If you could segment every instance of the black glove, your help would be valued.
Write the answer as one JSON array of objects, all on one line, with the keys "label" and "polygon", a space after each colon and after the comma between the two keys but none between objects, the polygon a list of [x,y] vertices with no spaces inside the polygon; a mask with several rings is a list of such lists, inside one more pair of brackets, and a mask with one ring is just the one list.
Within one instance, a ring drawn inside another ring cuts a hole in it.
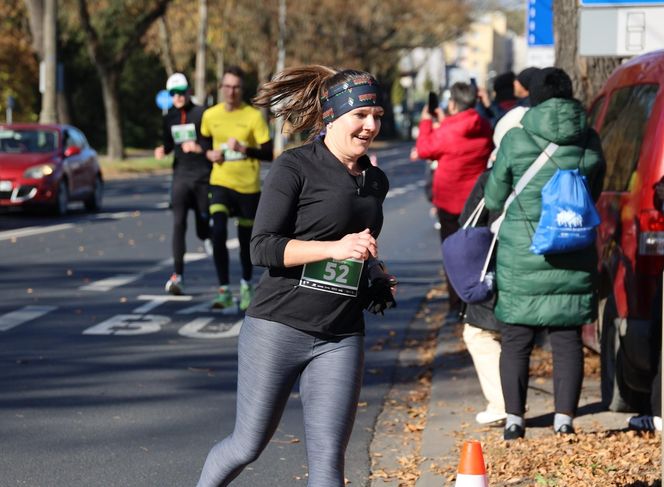
[{"label": "black glove", "polygon": [[380,277],[372,280],[368,289],[368,303],[365,308],[369,311],[375,314],[379,313],[382,315],[384,310],[397,307],[397,304],[392,294],[392,289],[397,283],[397,279],[393,276],[387,277]]}]

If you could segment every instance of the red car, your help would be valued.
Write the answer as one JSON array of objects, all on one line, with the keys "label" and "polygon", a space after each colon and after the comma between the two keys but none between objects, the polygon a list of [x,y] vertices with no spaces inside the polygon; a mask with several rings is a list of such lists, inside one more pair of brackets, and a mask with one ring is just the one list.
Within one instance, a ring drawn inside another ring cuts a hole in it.
[{"label": "red car", "polygon": [[68,125],[16,124],[0,124],[0,207],[47,207],[55,214],[62,215],[67,212],[69,202],[74,200],[83,201],[87,210],[96,211],[101,209],[103,190],[103,178],[96,151],[91,148],[82,132],[76,128]]},{"label": "red car", "polygon": [[602,220],[598,233],[601,283],[599,324],[596,337],[592,330],[583,338],[601,352],[603,402],[611,410],[644,410],[657,368],[657,358],[660,347],[658,330],[661,326],[661,286],[664,267],[664,215],[661,208],[654,208],[653,187],[664,176],[664,51],[657,51],[636,57],[618,67],[611,75],[592,104],[589,113],[590,122],[600,135],[607,166],[603,192],[597,204]]}]

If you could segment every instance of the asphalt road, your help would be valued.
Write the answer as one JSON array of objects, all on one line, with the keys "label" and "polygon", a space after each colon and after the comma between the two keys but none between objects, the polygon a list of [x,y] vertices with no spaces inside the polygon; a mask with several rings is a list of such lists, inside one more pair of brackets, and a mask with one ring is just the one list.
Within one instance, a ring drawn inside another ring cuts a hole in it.
[{"label": "asphalt road", "polygon": [[[0,439],[0,486],[60,487],[89,486],[194,486],[209,448],[232,430],[234,420],[237,334],[243,317],[237,312],[223,313],[208,308],[216,288],[213,263],[194,236],[191,216],[186,271],[187,296],[168,297],[162,288],[170,273],[170,213],[167,207],[169,180],[165,175],[107,182],[103,213],[91,214],[72,204],[70,214],[61,219],[17,213],[0,213]],[[354,487],[368,485],[369,449],[376,419],[393,378],[399,346],[426,291],[441,278],[438,240],[423,192],[424,163],[407,161],[408,144],[391,145],[377,151],[379,164],[390,177],[391,189],[385,204],[385,226],[379,242],[382,257],[399,280],[399,307],[383,317],[367,317],[366,372],[359,412],[348,451],[346,475]],[[299,399],[295,388],[277,432],[264,454],[233,483],[239,487],[306,486],[306,462]],[[230,225],[232,289],[238,294],[240,272],[234,230]]]}]

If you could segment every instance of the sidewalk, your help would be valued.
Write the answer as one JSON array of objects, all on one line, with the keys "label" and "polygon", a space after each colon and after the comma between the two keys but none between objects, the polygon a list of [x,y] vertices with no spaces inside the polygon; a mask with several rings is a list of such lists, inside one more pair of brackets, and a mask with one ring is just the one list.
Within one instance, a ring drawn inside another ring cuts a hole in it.
[{"label": "sidewalk", "polygon": [[[459,444],[464,440],[475,439],[482,440],[487,433],[495,430],[496,434],[500,434],[502,428],[489,428],[478,425],[474,419],[475,414],[484,409],[485,403],[471,359],[463,344],[459,329],[452,325],[444,325],[439,332],[426,427],[423,434],[421,453],[423,460],[420,466],[421,475],[414,486],[419,487],[440,487],[455,484],[451,478],[455,473],[460,451]],[[600,402],[600,385],[598,376],[584,377],[584,381],[578,415],[574,423],[576,431],[591,432],[614,430],[624,430],[629,413],[616,413],[602,410]],[[529,382],[526,439],[552,435],[553,409],[553,386],[551,378],[535,378]]]},{"label": "sidewalk", "polygon": [[494,487],[519,487],[537,485],[586,487],[605,486],[660,487],[661,434],[639,433],[626,430],[628,413],[617,413],[601,410],[598,356],[589,355],[586,359],[586,371],[577,416],[573,422],[578,435],[558,436],[553,434],[553,388],[551,374],[550,353],[537,349],[531,358],[532,375],[529,384],[525,439],[509,442],[502,441],[502,429],[478,425],[474,418],[486,405],[472,361],[462,341],[462,324],[441,324],[447,308],[446,293],[440,292],[427,300],[412,322],[399,355],[399,364],[391,387],[375,425],[370,454],[372,459],[370,487],[441,487],[454,486],[462,441],[473,439],[481,440],[490,484]]}]

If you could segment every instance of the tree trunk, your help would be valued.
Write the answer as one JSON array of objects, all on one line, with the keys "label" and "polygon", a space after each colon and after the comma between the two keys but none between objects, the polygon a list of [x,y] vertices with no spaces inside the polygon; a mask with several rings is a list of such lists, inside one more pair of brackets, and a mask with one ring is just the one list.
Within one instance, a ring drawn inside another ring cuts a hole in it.
[{"label": "tree trunk", "polygon": [[[266,60],[258,63],[258,74],[258,87],[270,80],[270,76],[271,72],[270,66]],[[265,107],[260,109],[261,112],[265,121],[269,123],[270,117],[270,111],[268,107]]]},{"label": "tree trunk", "polygon": [[584,57],[578,55],[578,7],[577,0],[557,0],[553,2],[554,14],[555,50],[556,66],[565,70],[572,79],[575,96],[587,107],[610,74],[621,62],[621,58],[615,57]]},{"label": "tree trunk", "polygon": [[43,88],[41,110],[39,119],[40,123],[57,123],[56,103],[57,59],[57,0],[45,0],[43,22],[43,52],[44,56],[43,63],[43,80]]},{"label": "tree trunk", "polygon": [[166,20],[165,15],[158,20],[160,47],[160,58],[167,72],[168,76],[172,75],[175,71],[175,65],[171,42],[170,32]]},{"label": "tree trunk", "polygon": [[[152,24],[165,14],[167,5],[172,0],[158,0],[152,9],[142,14],[135,22],[134,28],[130,31],[130,35],[117,45],[114,52],[109,52],[102,41],[99,34],[93,26],[87,4],[87,0],[78,0],[78,11],[82,29],[86,39],[86,47],[99,75],[101,81],[105,112],[108,154],[113,159],[124,158],[124,153],[119,102],[119,80],[126,61],[134,50],[141,47],[141,39]],[[115,31],[111,32],[102,32],[110,38],[115,37]]]},{"label": "tree trunk", "polygon": [[101,80],[103,100],[104,102],[107,139],[107,150],[109,158],[115,160],[125,158],[122,132],[119,102],[119,72],[115,70],[108,70],[102,67],[98,67],[98,72]]},{"label": "tree trunk", "polygon": [[206,101],[206,69],[207,65],[206,61],[207,43],[208,11],[207,0],[199,0],[199,20],[197,42],[196,67],[195,70],[195,97],[198,104],[205,105]]},{"label": "tree trunk", "polygon": [[225,67],[224,54],[223,48],[215,50],[215,53],[216,69],[215,69],[217,81],[218,87],[217,85],[216,102],[219,103],[223,100],[223,93],[221,87],[221,80],[222,80]]},{"label": "tree trunk", "polygon": [[43,61],[44,52],[43,39],[44,33],[43,29],[44,25],[43,21],[44,17],[44,0],[25,0],[25,4],[28,12],[28,17],[32,40],[32,47],[40,61]]}]

